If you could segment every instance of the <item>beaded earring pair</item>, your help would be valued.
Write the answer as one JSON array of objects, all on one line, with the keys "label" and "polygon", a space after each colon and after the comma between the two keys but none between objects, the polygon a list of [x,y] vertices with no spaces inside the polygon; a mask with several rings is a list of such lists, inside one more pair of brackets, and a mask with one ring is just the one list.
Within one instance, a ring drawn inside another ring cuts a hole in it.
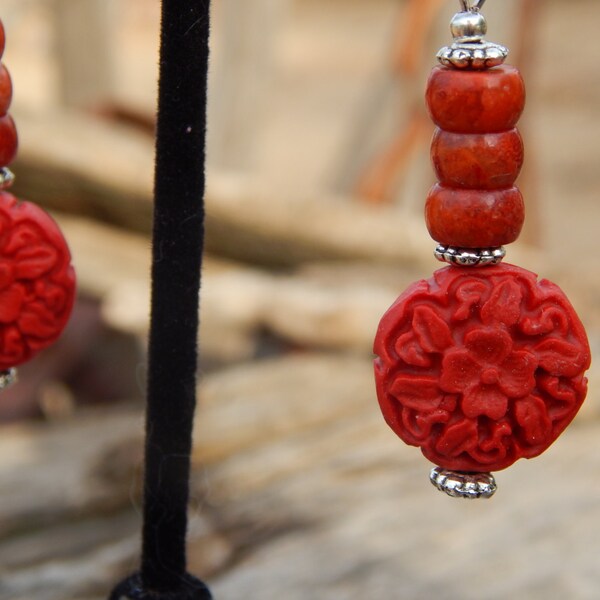
[{"label": "beaded earring pair", "polygon": [[525,87],[518,69],[504,64],[508,49],[484,40],[488,25],[480,10],[484,2],[461,0],[462,10],[450,23],[455,43],[437,53],[441,65],[433,69],[427,83],[426,102],[436,127],[430,154],[438,180],[427,198],[425,213],[429,233],[438,244],[434,256],[452,266],[437,271],[431,279],[415,283],[400,296],[382,319],[374,342],[377,395],[386,422],[408,444],[420,447],[425,457],[437,465],[429,475],[434,486],[451,496],[466,498],[492,497],[497,488],[492,472],[505,469],[520,458],[533,458],[546,450],[574,418],[586,396],[587,381],[584,375],[590,364],[590,350],[584,328],[564,293],[554,284],[519,267],[501,263],[506,255],[504,246],[518,239],[524,220],[524,201],[515,183],[523,163],[523,141],[515,126],[525,106]]}]

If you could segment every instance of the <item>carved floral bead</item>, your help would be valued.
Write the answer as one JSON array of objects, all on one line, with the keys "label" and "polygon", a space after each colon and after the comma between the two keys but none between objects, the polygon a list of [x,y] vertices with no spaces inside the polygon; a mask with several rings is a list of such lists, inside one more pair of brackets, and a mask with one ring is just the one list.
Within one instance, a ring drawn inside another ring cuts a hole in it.
[{"label": "carved floral bead", "polygon": [[517,187],[500,190],[477,190],[449,188],[436,184],[430,192],[426,204],[425,213],[427,227],[432,238],[440,244],[465,248],[483,248],[498,247],[514,242],[520,234],[524,220],[524,202],[521,194]]},{"label": "carved floral bead", "polygon": [[9,115],[0,116],[0,167],[6,166],[12,162],[16,155],[18,147],[18,137],[15,124],[11,116]]},{"label": "carved floral bead", "polygon": [[8,71],[4,65],[0,64],[0,116],[6,115],[12,100],[12,82]]},{"label": "carved floral bead", "polygon": [[524,151],[522,139],[517,129],[499,133],[485,134],[463,134],[447,132],[438,128],[435,133],[431,149],[431,157],[439,182],[445,186],[476,189],[497,189],[511,187],[515,182],[523,165]]},{"label": "carved floral bead", "polygon": [[73,305],[75,293],[75,278],[68,247],[57,225],[47,213],[35,205],[28,202],[20,202],[9,193],[0,192],[0,370],[6,370],[27,361],[34,355],[55,341],[65,327]]},{"label": "carved floral bead", "polygon": [[427,458],[443,468],[460,471],[491,471],[504,469],[520,458],[533,458],[548,448],[575,416],[585,398],[588,385],[584,375],[590,363],[590,351],[584,329],[568,300],[557,286],[521,268],[507,264],[475,271],[466,271],[450,267],[437,271],[431,279],[414,284],[399,298],[382,319],[375,339],[375,370],[379,402],[387,423],[406,443],[420,447]]},{"label": "carved floral bead", "polygon": [[490,69],[481,71],[467,70],[458,70],[445,67],[435,67],[428,80],[426,98],[431,117],[437,126],[444,130],[459,133],[490,133],[506,131],[514,128],[523,111],[525,103],[525,89],[523,80],[518,69],[507,64]]}]

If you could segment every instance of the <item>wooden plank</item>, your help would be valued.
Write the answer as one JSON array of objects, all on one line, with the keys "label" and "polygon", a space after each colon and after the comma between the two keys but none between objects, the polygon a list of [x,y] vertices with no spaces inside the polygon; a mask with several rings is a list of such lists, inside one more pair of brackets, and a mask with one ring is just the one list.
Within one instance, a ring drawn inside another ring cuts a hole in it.
[{"label": "wooden plank", "polygon": [[[373,333],[380,317],[394,299],[419,273],[407,269],[347,263],[344,267],[337,265],[315,265],[290,273],[275,273],[207,256],[205,261],[201,308],[202,312],[200,333],[203,357],[224,360],[237,360],[253,356],[257,352],[262,332],[267,332],[284,343],[300,347],[347,350],[368,354],[371,350]],[[149,316],[149,290],[150,252],[147,238],[85,219],[56,215],[70,245],[79,277],[80,292],[100,300],[104,317],[111,327],[140,336],[146,336]]]},{"label": "wooden plank", "polygon": [[[301,195],[275,190],[268,183],[213,170],[209,175],[207,195],[207,249],[222,256],[264,264],[289,266],[316,259],[366,259],[387,262],[401,262],[432,266],[432,245],[428,238],[422,219],[388,210],[375,210],[357,204],[346,198],[323,195]],[[153,144],[150,137],[128,128],[107,123],[82,115],[53,113],[41,116],[18,114],[22,144],[15,170],[19,175],[15,191],[32,200],[54,209],[88,215],[139,232],[149,233],[152,219]]]},{"label": "wooden plank", "polygon": [[115,3],[111,0],[53,0],[54,31],[59,73],[60,96],[64,105],[72,107],[95,107],[104,103],[111,98],[114,86],[115,67],[114,60],[115,45],[114,41]]},{"label": "wooden plank", "polygon": [[[428,481],[429,464],[416,449],[404,446],[383,423],[374,395],[370,358],[314,354],[295,355],[229,368],[203,378],[194,449],[190,548],[191,570],[208,576],[216,598],[242,598],[250,591],[267,600],[316,598],[390,600],[390,590],[405,598],[479,598],[523,597],[544,600],[553,588],[564,598],[593,597],[595,586],[595,559],[600,543],[594,524],[600,519],[600,482],[589,475],[600,470],[600,454],[589,451],[599,434],[599,421],[578,421],[547,454],[531,463],[524,461],[497,476],[501,489],[492,501],[473,502],[455,501],[435,491]],[[110,584],[135,567],[138,540],[136,532],[142,421],[138,410],[108,413],[104,410],[76,414],[74,419],[48,427],[40,425],[5,428],[0,439],[0,476],[3,482],[0,525],[1,600],[100,599]]]},{"label": "wooden plank", "polygon": [[211,125],[208,130],[209,163],[217,168],[247,171],[256,166],[257,158],[269,113],[269,99],[273,92],[279,35],[291,0],[222,0],[215,5],[213,36],[214,54],[210,85],[211,93],[209,109],[209,121]]}]

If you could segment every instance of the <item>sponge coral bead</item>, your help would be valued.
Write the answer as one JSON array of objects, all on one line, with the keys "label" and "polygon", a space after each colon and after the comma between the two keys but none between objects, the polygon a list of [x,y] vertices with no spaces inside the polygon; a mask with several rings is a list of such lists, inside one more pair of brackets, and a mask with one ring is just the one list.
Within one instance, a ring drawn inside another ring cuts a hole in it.
[{"label": "sponge coral bead", "polygon": [[429,193],[425,210],[427,227],[432,238],[440,244],[465,248],[483,248],[498,247],[516,241],[521,231],[524,220],[524,203],[520,191],[515,187],[499,190],[473,190],[450,188],[436,184]]},{"label": "sponge coral bead", "polygon": [[426,99],[431,116],[436,125],[444,130],[459,133],[489,133],[505,131],[514,128],[523,111],[525,103],[525,86],[519,70],[512,66],[505,65],[482,71],[458,70],[442,67],[434,68],[428,80]]},{"label": "sponge coral bead", "polygon": [[523,164],[524,152],[522,138],[516,129],[501,133],[483,134],[461,134],[444,131],[438,128],[434,136],[431,149],[431,157],[439,182],[445,186],[478,189],[497,189],[510,187],[515,183]]}]

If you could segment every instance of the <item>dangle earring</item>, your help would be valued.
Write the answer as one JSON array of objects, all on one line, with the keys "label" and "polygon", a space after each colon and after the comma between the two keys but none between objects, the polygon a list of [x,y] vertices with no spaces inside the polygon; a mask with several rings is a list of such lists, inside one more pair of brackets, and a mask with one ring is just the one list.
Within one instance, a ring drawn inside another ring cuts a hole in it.
[{"label": "dangle earring", "polygon": [[[17,131],[13,120],[8,111],[12,98],[12,84],[10,76],[4,65],[0,64],[0,389],[4,389],[14,381],[16,376],[15,367],[27,361],[58,338],[69,318],[75,298],[75,276],[68,247],[56,223],[47,213],[32,203],[21,201],[6,191],[13,184],[14,176],[7,166],[16,156],[18,144]],[[0,59],[3,55],[5,44],[5,31],[0,21]]]},{"label": "dangle earring", "polygon": [[550,446],[574,418],[586,396],[587,384],[584,374],[590,364],[590,351],[584,328],[564,293],[554,284],[516,266],[503,263],[506,245],[517,240],[524,221],[524,201],[515,183],[523,162],[523,145],[516,124],[525,106],[525,88],[518,69],[503,64],[509,50],[484,40],[488,25],[480,11],[485,0],[461,0],[462,10],[451,22],[454,43],[438,52],[439,66],[434,68],[428,80],[426,98],[430,114],[437,127],[430,152],[439,183],[428,194],[425,211],[428,232],[438,244],[434,256],[451,265],[436,272],[431,279],[415,283],[404,292],[381,319],[374,345],[377,394],[386,422],[405,443],[420,447],[425,457],[437,465],[430,474],[431,483],[450,496],[468,498],[491,497],[497,489],[492,472],[505,469],[519,459],[536,457]]}]

